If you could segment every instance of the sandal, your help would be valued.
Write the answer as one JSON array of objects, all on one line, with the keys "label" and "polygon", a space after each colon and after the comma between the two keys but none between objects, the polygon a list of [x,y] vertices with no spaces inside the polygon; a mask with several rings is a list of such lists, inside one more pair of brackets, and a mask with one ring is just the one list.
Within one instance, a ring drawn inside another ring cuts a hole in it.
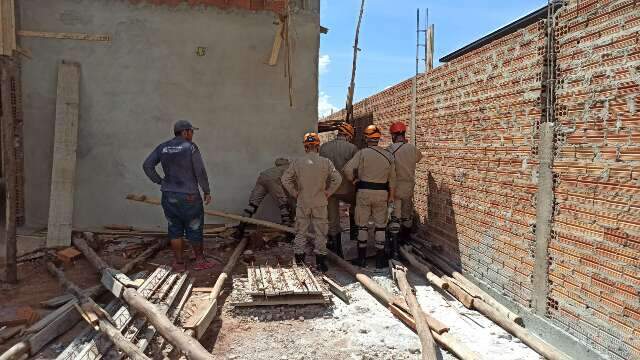
[{"label": "sandal", "polygon": [[182,263],[174,262],[172,266],[173,271],[176,272],[184,272],[186,269],[186,267],[184,262]]},{"label": "sandal", "polygon": [[207,261],[205,260],[203,260],[198,262],[194,265],[193,270],[198,271],[200,271],[214,268],[216,265],[216,263]]}]

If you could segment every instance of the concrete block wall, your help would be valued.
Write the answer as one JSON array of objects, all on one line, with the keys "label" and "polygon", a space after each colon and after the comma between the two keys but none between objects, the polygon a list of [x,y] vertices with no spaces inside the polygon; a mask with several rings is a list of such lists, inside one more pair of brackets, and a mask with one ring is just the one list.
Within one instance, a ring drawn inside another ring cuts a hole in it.
[{"label": "concrete block wall", "polygon": [[556,205],[550,249],[550,256],[548,316],[565,330],[611,359],[640,359],[640,113],[637,107],[640,95],[640,2],[625,0],[574,1],[560,10],[558,17],[557,46],[557,68],[559,81],[556,104],[557,126],[554,166]]}]

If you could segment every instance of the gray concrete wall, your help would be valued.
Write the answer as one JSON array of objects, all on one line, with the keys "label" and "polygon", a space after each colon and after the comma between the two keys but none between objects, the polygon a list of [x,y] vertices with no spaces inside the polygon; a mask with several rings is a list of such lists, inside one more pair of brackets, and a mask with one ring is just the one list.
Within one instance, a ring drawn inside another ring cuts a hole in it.
[{"label": "gray concrete wall", "polygon": [[[127,193],[145,193],[159,197],[159,189],[145,177],[140,166],[148,153],[159,143],[172,137],[172,123],[179,118],[189,119],[202,129],[194,137],[204,156],[211,181],[215,208],[238,212],[244,207],[258,171],[271,165],[277,156],[297,156],[302,154],[301,137],[305,132],[316,128],[319,36],[319,0],[305,1],[305,9],[296,11],[292,32],[292,59],[294,108],[289,108],[288,81],[283,75],[284,47],[277,67],[265,65],[273,44],[276,15],[268,12],[180,6],[176,8],[107,0],[19,0],[20,29],[57,32],[109,33],[113,38],[111,43],[71,40],[20,38],[21,46],[32,51],[32,59],[23,61],[23,77],[27,223],[32,226],[46,225],[48,218],[56,90],[57,65],[64,59],[81,63],[81,100],[74,222],[76,226],[84,227],[115,223],[143,226],[163,225],[161,209],[127,202],[124,198]],[[207,47],[206,56],[196,56],[196,47]]]}]

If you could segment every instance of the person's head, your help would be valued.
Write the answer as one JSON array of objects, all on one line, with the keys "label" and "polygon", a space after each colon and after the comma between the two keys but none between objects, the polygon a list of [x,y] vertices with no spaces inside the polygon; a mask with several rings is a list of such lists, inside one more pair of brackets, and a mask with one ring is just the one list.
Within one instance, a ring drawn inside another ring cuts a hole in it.
[{"label": "person's head", "polygon": [[389,131],[391,134],[392,140],[394,143],[399,142],[405,142],[406,140],[406,125],[402,122],[394,122],[390,127]]},{"label": "person's head", "polygon": [[348,123],[344,122],[342,123],[341,123],[337,126],[338,136],[343,138],[348,141],[352,140],[355,134],[355,132],[353,126]]},{"label": "person's head", "polygon": [[377,125],[369,125],[364,131],[364,135],[366,139],[367,144],[369,147],[378,145],[379,142],[381,138],[381,132]]},{"label": "person's head", "polygon": [[185,120],[178,120],[174,125],[174,134],[175,136],[179,136],[189,141],[191,141],[193,137],[194,131],[194,130],[198,130],[198,128],[193,127],[191,123],[189,121]]},{"label": "person's head", "polygon": [[304,135],[303,142],[305,150],[305,152],[309,153],[310,152],[319,152],[320,143],[320,139],[318,134],[314,132],[309,132]]},{"label": "person's head", "polygon": [[283,166],[288,166],[289,164],[289,159],[280,157],[275,160],[275,165],[276,167]]}]

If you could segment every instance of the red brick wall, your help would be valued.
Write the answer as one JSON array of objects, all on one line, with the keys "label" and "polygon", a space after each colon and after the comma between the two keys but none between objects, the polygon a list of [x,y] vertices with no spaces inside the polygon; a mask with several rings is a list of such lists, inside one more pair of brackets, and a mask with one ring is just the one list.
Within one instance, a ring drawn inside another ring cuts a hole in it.
[{"label": "red brick wall", "polygon": [[574,1],[559,12],[557,66],[560,83],[557,92],[557,146],[554,167],[557,203],[553,226],[554,236],[550,244],[551,265],[549,274],[551,282],[549,316],[578,338],[613,359],[640,359],[640,113],[636,107],[640,100],[640,1],[602,0]]},{"label": "red brick wall", "polygon": [[[552,322],[595,350],[615,360],[640,358],[640,0],[570,0],[569,4],[559,10],[557,21],[557,45],[556,145],[553,170],[556,201],[549,247],[549,296],[546,315]],[[542,117],[545,22],[541,21],[504,37],[435,69],[418,80],[417,132],[418,144],[427,157],[419,164],[415,203],[426,239],[442,248],[443,257],[511,299],[526,307],[531,307],[535,241],[538,129]],[[376,123],[386,128],[394,120],[409,121],[411,109],[411,80],[407,80],[355,105],[356,112],[372,112]]]}]

